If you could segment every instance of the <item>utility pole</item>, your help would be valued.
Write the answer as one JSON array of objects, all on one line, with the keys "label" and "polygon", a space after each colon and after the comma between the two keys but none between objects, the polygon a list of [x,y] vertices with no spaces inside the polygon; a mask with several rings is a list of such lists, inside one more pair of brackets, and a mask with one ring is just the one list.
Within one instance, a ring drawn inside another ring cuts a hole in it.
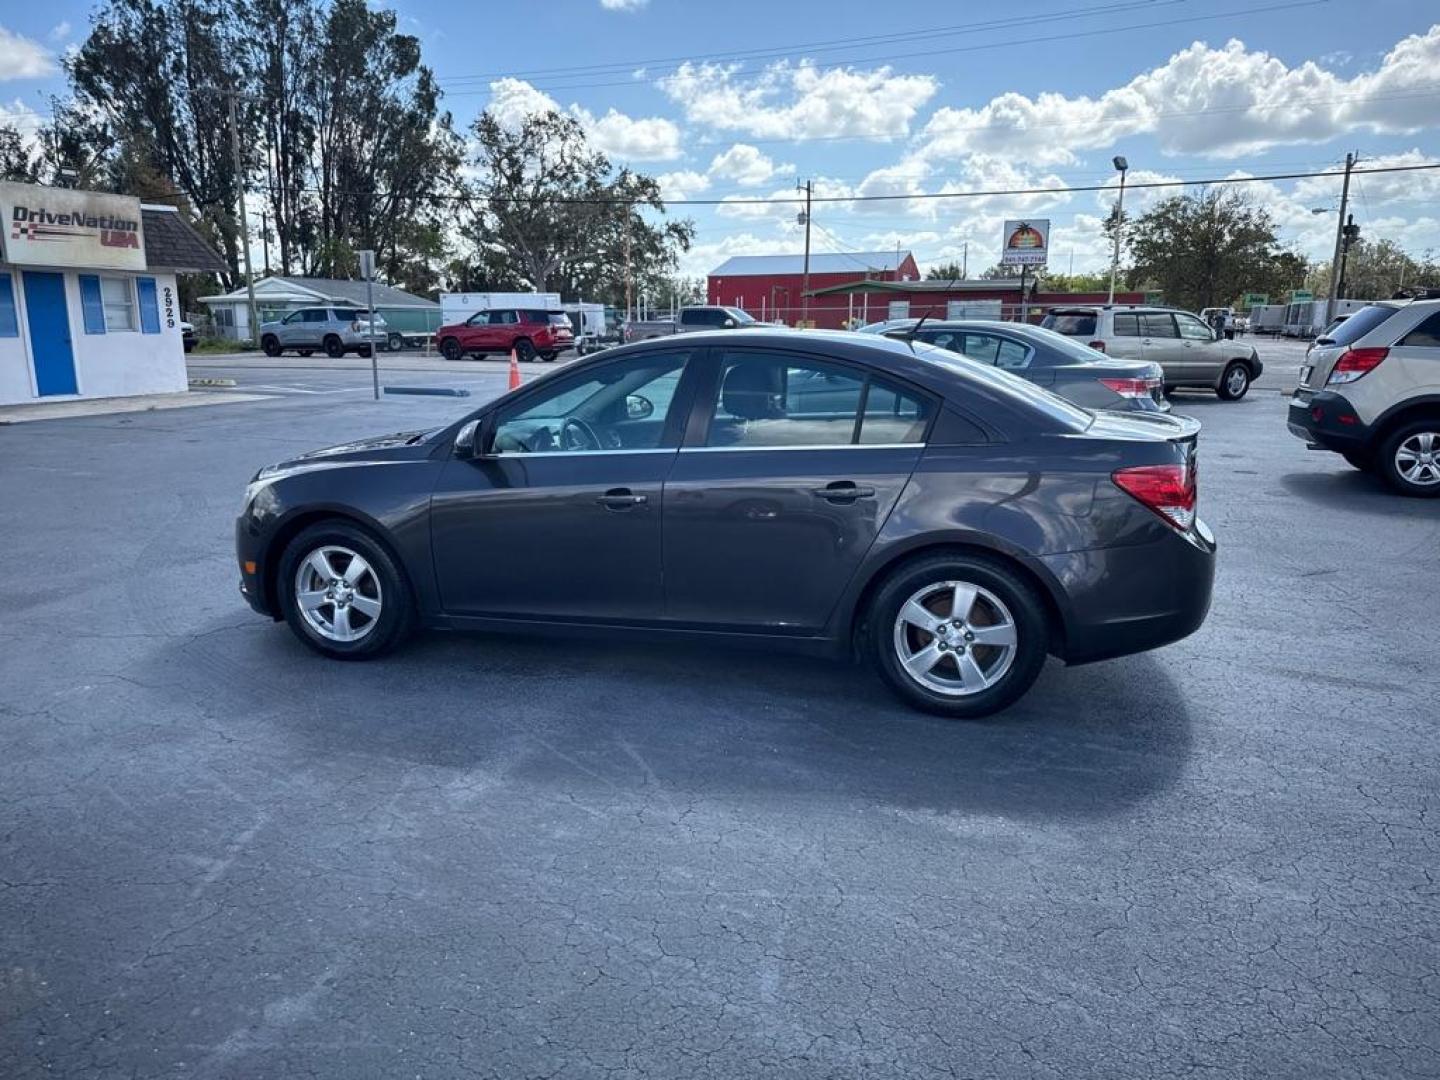
[{"label": "utility pole", "polygon": [[968,280],[968,240],[963,243],[962,250],[962,271],[961,276],[962,280]]},{"label": "utility pole", "polygon": [[245,180],[240,147],[237,111],[237,95],[233,85],[226,90],[231,134],[231,143],[239,206],[239,226],[247,291],[248,312],[251,340],[259,346],[259,327],[250,252],[250,242],[245,197]]},{"label": "utility pole", "polygon": [[631,242],[632,235],[631,220],[631,206],[626,203],[624,228],[625,290],[626,322],[632,318],[632,287]]},{"label": "utility pole", "polygon": [[1339,293],[1342,253],[1342,246],[1344,241],[1348,200],[1348,193],[1352,171],[1358,160],[1358,154],[1349,151],[1346,156],[1341,198],[1337,220],[1336,236],[1330,275],[1331,279],[1325,319],[1327,326],[1334,318]]},{"label": "utility pole", "polygon": [[797,190],[803,190],[805,194],[805,209],[802,216],[805,227],[804,254],[802,289],[802,324],[808,328],[810,255],[811,211],[811,201],[813,185],[812,181],[807,180],[802,187],[797,182]]},{"label": "utility pole", "polygon": [[1119,190],[1115,213],[1112,259],[1107,303],[1113,306],[1121,247],[1121,234],[1123,227],[1123,203],[1128,165],[1127,158],[1117,155],[1112,159],[1114,167],[1120,174]]},{"label": "utility pole", "polygon": [[263,252],[263,272],[268,277],[270,273],[270,258],[268,240],[268,214],[262,210],[262,231],[261,235]]}]

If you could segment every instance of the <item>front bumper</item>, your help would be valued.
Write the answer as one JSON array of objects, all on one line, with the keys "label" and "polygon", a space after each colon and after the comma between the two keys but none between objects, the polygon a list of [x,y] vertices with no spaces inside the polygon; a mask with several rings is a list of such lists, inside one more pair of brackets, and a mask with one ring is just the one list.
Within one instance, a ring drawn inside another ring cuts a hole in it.
[{"label": "front bumper", "polygon": [[235,529],[237,562],[240,573],[239,590],[250,607],[259,614],[275,619],[278,615],[272,608],[266,595],[265,584],[266,568],[263,561],[263,545],[251,529],[248,514],[242,514],[236,521]]},{"label": "front bumper", "polygon": [[1369,426],[1362,421],[1351,403],[1340,394],[1332,391],[1315,391],[1303,387],[1296,390],[1290,401],[1287,411],[1287,427],[1291,434],[1303,440],[1309,446],[1341,453],[1360,451],[1368,444],[1371,432]]},{"label": "front bumper", "polygon": [[1202,625],[1211,606],[1217,547],[1215,536],[1199,517],[1189,533],[1171,532],[1150,543],[1049,556],[1042,560],[1064,589],[1070,608],[1062,657],[1069,664],[1087,663],[1150,650],[1187,637]]}]

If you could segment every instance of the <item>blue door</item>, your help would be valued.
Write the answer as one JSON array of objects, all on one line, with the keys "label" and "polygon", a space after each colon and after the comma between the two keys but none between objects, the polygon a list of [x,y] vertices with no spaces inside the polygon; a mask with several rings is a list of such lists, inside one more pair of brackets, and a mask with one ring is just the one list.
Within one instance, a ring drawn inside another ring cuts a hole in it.
[{"label": "blue door", "polygon": [[74,394],[78,393],[63,274],[25,271],[23,275],[29,333],[39,396]]}]

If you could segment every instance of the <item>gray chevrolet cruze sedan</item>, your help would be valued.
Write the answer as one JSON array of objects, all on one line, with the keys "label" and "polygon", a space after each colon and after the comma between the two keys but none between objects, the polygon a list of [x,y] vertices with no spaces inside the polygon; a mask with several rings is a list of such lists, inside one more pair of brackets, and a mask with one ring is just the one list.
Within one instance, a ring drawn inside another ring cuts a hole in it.
[{"label": "gray chevrolet cruze sedan", "polygon": [[1216,542],[1196,513],[1197,422],[1162,414],[1087,412],[1017,377],[938,348],[858,335],[766,329],[693,334],[613,349],[535,380],[441,429],[354,442],[261,469],[249,486],[236,530],[242,593],[259,613],[287,621],[299,639],[329,657],[360,660],[391,650],[416,626],[737,638],[868,658],[900,696],[919,707],[954,717],[984,716],[1017,700],[1035,680],[1048,653],[1075,664],[1153,648],[1191,634],[1208,613]]}]

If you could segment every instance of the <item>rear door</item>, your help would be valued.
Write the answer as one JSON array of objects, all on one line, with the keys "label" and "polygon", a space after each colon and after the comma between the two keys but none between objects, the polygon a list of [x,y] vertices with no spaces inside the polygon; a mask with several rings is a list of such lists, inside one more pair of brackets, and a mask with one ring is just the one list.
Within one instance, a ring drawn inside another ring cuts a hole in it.
[{"label": "rear door", "polygon": [[1112,335],[1106,339],[1106,354],[1118,359],[1133,360],[1146,360],[1140,316],[1137,312],[1116,312],[1113,316]]},{"label": "rear door", "polygon": [[812,634],[819,632],[902,492],[919,458],[935,404],[926,394],[814,353],[757,347],[710,349],[705,376],[698,381],[695,414],[665,489],[663,538],[666,620],[681,624],[775,633]]}]

